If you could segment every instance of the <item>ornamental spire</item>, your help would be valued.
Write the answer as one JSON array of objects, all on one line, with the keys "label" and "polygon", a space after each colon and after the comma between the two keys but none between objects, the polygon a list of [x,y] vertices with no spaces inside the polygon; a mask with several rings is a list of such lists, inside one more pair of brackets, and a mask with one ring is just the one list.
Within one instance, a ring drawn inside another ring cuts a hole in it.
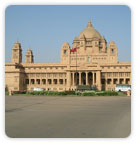
[{"label": "ornamental spire", "polygon": [[89,17],[89,21],[87,27],[92,27],[91,20]]}]

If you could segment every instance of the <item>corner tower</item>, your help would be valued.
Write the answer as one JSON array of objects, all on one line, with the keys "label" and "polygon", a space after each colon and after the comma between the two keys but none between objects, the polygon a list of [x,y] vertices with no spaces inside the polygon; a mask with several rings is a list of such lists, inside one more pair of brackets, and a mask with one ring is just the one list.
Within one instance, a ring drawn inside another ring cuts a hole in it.
[{"label": "corner tower", "polygon": [[65,42],[62,47],[61,50],[61,63],[65,64],[69,64],[70,60],[69,62],[70,58],[70,46],[68,42]]},{"label": "corner tower", "polygon": [[107,60],[111,63],[117,63],[118,61],[118,51],[116,45],[114,41],[110,41],[112,42],[109,42],[108,53],[109,59]]},{"label": "corner tower", "polygon": [[21,44],[17,41],[18,42],[14,43],[14,47],[12,49],[12,53],[11,62],[14,63],[22,63],[22,53]]},{"label": "corner tower", "polygon": [[34,58],[33,53],[31,49],[28,49],[25,56],[25,63],[34,63]]}]

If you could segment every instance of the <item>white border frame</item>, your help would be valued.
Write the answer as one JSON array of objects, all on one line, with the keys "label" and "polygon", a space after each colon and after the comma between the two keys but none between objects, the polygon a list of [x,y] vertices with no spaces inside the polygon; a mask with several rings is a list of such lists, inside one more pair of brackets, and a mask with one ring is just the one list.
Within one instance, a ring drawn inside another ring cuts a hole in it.
[{"label": "white border frame", "polygon": [[[54,143],[54,142],[61,143],[65,142],[66,143],[70,143],[68,142],[75,143],[103,143],[134,143],[136,140],[136,123],[135,125],[136,119],[136,111],[135,113],[136,105],[136,94],[135,96],[136,90],[136,75],[133,74],[136,73],[136,40],[132,37],[136,37],[136,1],[134,0],[97,0],[93,1],[89,0],[80,0],[76,1],[72,0],[46,0],[46,2],[42,0],[34,1],[36,0],[0,0],[0,82],[0,88],[2,92],[0,92],[0,116],[0,142],[3,143],[25,143],[23,142],[36,143],[43,142],[43,143],[47,142]],[[131,76],[132,80],[132,84],[131,109],[131,133],[129,137],[125,138],[75,138],[71,139],[59,138],[57,139],[49,138],[10,138],[6,136],[5,131],[5,96],[4,92],[5,86],[4,87],[5,77],[5,10],[7,6],[9,6],[10,5],[126,5],[130,7],[131,11],[131,66],[132,72]]]}]

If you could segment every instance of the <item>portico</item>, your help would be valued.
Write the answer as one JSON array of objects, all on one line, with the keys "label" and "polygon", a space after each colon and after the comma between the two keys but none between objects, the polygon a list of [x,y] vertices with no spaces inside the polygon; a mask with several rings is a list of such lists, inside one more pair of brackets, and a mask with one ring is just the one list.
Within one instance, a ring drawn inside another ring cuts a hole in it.
[{"label": "portico", "polygon": [[101,71],[84,71],[86,72],[82,71],[79,71],[75,72],[77,71],[73,72],[72,70],[71,74],[71,78],[70,76],[71,80],[71,86],[74,87],[78,85],[89,85],[94,86],[100,84],[101,84],[100,81],[101,77],[99,75],[97,78],[97,73]]}]

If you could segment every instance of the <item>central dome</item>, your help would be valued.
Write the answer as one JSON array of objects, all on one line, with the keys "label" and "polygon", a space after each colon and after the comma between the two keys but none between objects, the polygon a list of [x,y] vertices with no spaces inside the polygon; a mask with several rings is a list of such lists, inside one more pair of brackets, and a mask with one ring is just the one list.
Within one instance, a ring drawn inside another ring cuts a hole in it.
[{"label": "central dome", "polygon": [[80,32],[79,39],[83,37],[84,35],[85,37],[86,38],[90,38],[88,39],[96,38],[101,39],[101,36],[97,30],[95,30],[91,23],[90,19],[87,26],[81,33]]}]

